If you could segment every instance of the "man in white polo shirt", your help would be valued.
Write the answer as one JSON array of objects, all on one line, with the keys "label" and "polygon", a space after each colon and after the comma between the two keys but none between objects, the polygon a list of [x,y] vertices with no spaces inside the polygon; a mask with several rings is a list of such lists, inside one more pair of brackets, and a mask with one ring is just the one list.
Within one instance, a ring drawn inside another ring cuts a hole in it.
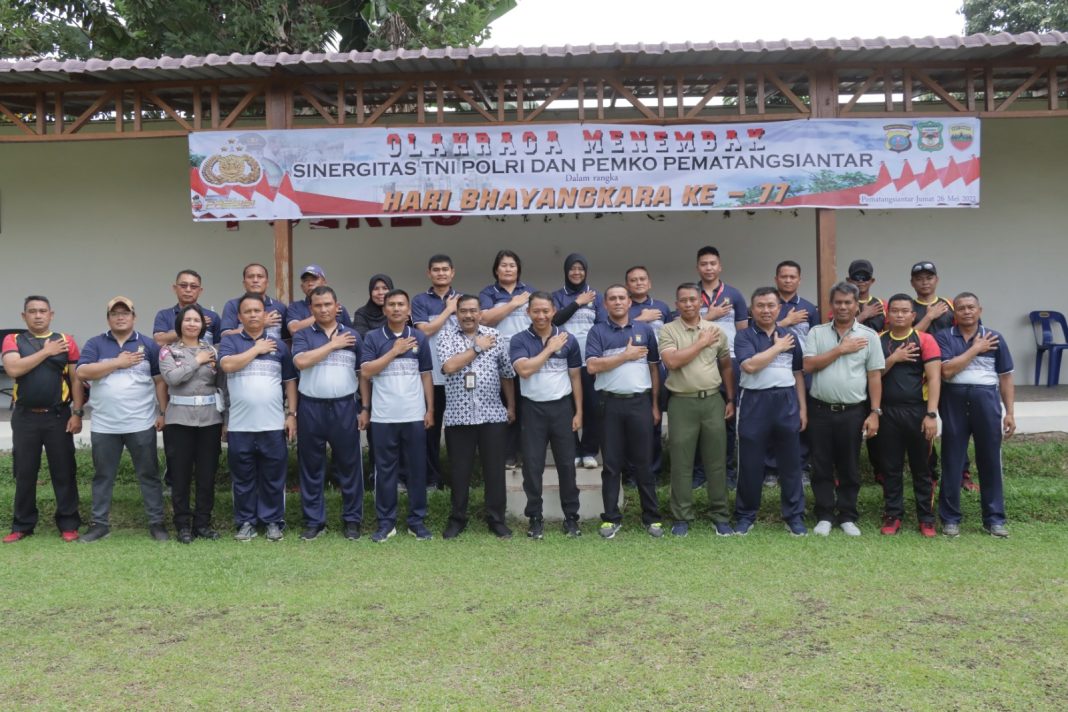
[{"label": "man in white polo shirt", "polygon": [[235,523],[238,529],[234,539],[248,541],[255,537],[257,524],[265,524],[267,541],[280,541],[283,537],[285,506],[285,487],[288,462],[287,438],[291,442],[296,438],[297,375],[288,349],[283,341],[268,334],[267,308],[262,294],[248,293],[237,300],[237,309],[242,328],[238,333],[224,335],[219,347],[219,366],[226,375],[230,401],[227,442],[233,492]]},{"label": "man in white polo shirt", "polygon": [[301,540],[317,539],[326,528],[324,487],[327,444],[331,449],[333,463],[341,489],[343,534],[349,540],[360,539],[363,503],[362,455],[357,421],[358,409],[357,400],[360,339],[353,329],[339,321],[337,296],[331,286],[319,285],[308,294],[314,323],[294,333],[292,346],[294,366],[301,371],[298,387],[300,395],[297,420],[300,436],[297,446],[304,525]]},{"label": "man in white polo shirt", "polygon": [[163,428],[163,415],[167,402],[167,390],[160,375],[158,359],[159,348],[152,339],[134,330],[136,316],[132,300],[117,295],[107,303],[108,331],[87,341],[81,352],[77,373],[82,380],[91,382],[90,405],[92,409],[91,436],[95,472],[92,485],[92,524],[79,541],[91,543],[107,537],[110,532],[109,516],[114,484],[123,448],[129,451],[139,483],[152,537],[160,542],[169,539],[163,520],[163,495],[158,464],[156,433]]},{"label": "man in white polo shirt", "polygon": [[398,467],[403,451],[408,467],[408,486],[409,509],[407,524],[408,532],[421,541],[433,539],[424,522],[427,515],[426,456],[426,431],[434,422],[434,390],[431,376],[432,360],[426,335],[408,325],[411,299],[405,290],[395,289],[386,294],[384,306],[386,324],[381,328],[368,331],[361,349],[360,375],[362,406],[360,425],[363,429],[371,421],[375,461],[375,507],[379,523],[371,541],[381,544],[396,534]]}]

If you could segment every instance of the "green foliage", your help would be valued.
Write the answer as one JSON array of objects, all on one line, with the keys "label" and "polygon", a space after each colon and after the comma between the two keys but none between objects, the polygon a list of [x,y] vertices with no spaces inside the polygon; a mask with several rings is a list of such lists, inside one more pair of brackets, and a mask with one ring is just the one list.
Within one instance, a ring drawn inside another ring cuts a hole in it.
[{"label": "green foliage", "polygon": [[488,24],[515,6],[515,0],[267,0],[76,0],[72,2],[0,0],[0,56],[17,57],[53,56],[59,58],[163,56],[246,54],[337,50],[341,51],[475,45],[489,38]]},{"label": "green foliage", "polygon": [[961,12],[967,21],[965,30],[967,34],[1006,32],[1012,33],[1060,31],[1068,30],[1068,0],[964,0]]}]

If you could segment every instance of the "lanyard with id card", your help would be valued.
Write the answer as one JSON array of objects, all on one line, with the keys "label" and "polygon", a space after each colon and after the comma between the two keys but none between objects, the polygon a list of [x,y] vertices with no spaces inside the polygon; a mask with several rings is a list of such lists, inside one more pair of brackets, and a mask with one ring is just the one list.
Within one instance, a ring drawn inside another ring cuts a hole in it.
[{"label": "lanyard with id card", "polygon": [[477,381],[476,372],[468,372],[464,374],[464,386],[467,391],[471,391],[475,390]]}]

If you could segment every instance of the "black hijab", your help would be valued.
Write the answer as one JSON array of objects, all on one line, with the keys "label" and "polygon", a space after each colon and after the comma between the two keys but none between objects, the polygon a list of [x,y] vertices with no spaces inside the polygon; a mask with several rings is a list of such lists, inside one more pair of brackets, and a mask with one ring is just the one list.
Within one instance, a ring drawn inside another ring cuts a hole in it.
[{"label": "black hijab", "polygon": [[354,328],[361,334],[365,333],[371,329],[378,328],[385,324],[386,320],[382,306],[376,305],[370,296],[378,282],[384,283],[389,290],[394,290],[393,280],[387,274],[376,274],[370,278],[368,289],[369,298],[366,304],[353,315]]},{"label": "black hijab", "polygon": [[[565,258],[564,265],[564,285],[567,290],[575,292],[582,292],[586,290],[589,270],[587,259],[582,254],[576,253],[572,253]],[[580,263],[583,267],[586,274],[582,283],[575,285],[569,281],[569,272],[571,268],[576,263]]]}]

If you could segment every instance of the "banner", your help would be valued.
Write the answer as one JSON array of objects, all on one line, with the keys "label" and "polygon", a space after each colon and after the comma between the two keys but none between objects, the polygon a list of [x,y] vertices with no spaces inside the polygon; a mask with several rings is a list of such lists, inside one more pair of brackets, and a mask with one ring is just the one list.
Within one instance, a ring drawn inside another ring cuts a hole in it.
[{"label": "banner", "polygon": [[191,204],[194,220],[265,220],[310,217],[386,217],[406,215],[499,215],[578,212],[782,209],[800,207],[892,209],[913,208],[979,207],[980,122],[975,118],[946,117],[937,119],[835,119],[713,125],[532,124],[524,126],[299,129],[272,131],[197,132],[189,135]]}]

